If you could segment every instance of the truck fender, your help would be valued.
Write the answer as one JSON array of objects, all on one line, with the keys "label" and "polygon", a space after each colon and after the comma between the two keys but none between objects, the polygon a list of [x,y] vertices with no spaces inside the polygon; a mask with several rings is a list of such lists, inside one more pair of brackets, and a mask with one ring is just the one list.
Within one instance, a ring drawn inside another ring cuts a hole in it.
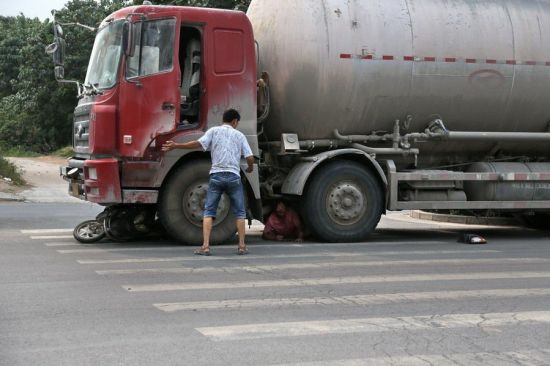
[{"label": "truck fender", "polygon": [[254,168],[252,172],[253,173],[246,173],[246,169],[247,167],[246,163],[241,163],[241,168],[242,174],[246,179],[246,180],[249,184],[255,199],[261,199],[260,185],[259,180],[259,168],[257,164],[254,164]]},{"label": "truck fender", "polygon": [[358,149],[341,149],[339,150],[327,151],[316,155],[305,158],[303,161],[294,166],[284,181],[281,192],[285,194],[302,196],[306,184],[310,176],[320,164],[330,159],[341,156],[348,155],[359,155],[366,160],[367,164],[374,168],[378,175],[384,187],[387,187],[388,182],[385,174],[378,162],[370,155]]}]

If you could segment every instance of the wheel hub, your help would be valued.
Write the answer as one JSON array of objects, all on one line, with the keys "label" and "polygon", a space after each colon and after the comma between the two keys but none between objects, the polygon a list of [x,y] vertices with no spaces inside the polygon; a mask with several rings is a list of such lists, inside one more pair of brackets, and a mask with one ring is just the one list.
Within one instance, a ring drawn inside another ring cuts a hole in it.
[{"label": "wheel hub", "polygon": [[358,184],[351,182],[336,184],[330,188],[327,201],[327,211],[332,220],[341,225],[352,225],[359,221],[364,214],[367,207],[366,196]]},{"label": "wheel hub", "polygon": [[[201,182],[191,186],[185,191],[182,204],[183,206],[183,212],[188,220],[195,225],[201,227],[203,218],[204,207],[206,200],[208,186],[208,182]],[[223,221],[228,215],[230,206],[229,199],[226,194],[223,194],[220,200],[217,210],[216,219],[213,224],[215,226]]]}]

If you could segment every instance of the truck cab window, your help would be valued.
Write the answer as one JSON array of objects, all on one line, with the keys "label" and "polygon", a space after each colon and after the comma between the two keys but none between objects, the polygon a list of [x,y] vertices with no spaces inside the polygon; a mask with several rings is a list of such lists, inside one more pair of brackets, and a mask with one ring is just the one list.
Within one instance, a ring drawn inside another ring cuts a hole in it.
[{"label": "truck cab window", "polygon": [[99,31],[95,41],[91,56],[85,81],[85,85],[92,85],[97,88],[102,89],[108,89],[114,86],[117,80],[121,56],[122,52],[121,48],[122,40],[122,21],[116,21],[103,28]]},{"label": "truck cab window", "polygon": [[134,29],[134,35],[136,42],[134,56],[127,58],[126,71],[126,77],[131,78],[149,75],[171,70],[173,65],[174,36],[176,20],[174,19],[159,20],[136,23]]},{"label": "truck cab window", "polygon": [[182,127],[192,126],[199,121],[201,72],[202,56],[202,50],[201,33],[197,28],[184,26],[181,33],[179,54],[180,56],[180,65],[182,80],[180,88],[181,102],[181,109],[180,118]]}]

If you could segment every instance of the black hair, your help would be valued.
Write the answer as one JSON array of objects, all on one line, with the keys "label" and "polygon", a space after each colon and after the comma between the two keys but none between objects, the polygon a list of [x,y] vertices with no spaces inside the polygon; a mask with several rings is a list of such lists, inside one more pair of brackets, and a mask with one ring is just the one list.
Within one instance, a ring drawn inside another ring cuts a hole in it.
[{"label": "black hair", "polygon": [[240,121],[241,117],[238,111],[234,109],[228,109],[230,110],[226,110],[223,115],[223,121],[224,123],[228,123],[232,122],[235,118],[238,121]]}]

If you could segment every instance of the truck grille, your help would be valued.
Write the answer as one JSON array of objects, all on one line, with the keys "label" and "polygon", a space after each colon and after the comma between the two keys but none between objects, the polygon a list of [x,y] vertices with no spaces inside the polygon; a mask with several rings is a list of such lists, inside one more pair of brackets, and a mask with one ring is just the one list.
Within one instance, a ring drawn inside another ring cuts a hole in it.
[{"label": "truck grille", "polygon": [[74,114],[73,133],[73,144],[75,152],[80,153],[89,153],[89,139],[90,119],[90,115],[92,104],[84,104],[76,107]]}]

